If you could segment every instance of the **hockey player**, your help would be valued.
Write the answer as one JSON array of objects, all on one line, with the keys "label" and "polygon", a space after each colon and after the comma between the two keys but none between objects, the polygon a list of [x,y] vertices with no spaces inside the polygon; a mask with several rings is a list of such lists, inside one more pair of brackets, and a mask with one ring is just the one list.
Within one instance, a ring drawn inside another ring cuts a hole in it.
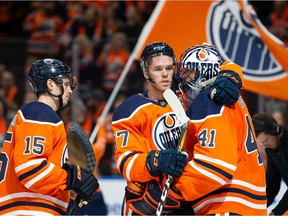
[{"label": "hockey player", "polygon": [[[163,42],[155,42],[145,46],[141,56],[140,63],[144,77],[149,82],[148,91],[140,94],[134,95],[125,100],[114,112],[112,122],[112,128],[114,133],[116,149],[115,157],[118,169],[121,174],[127,181],[127,185],[125,189],[125,195],[121,215],[128,215],[138,214],[145,215],[151,215],[155,214],[161,193],[162,189],[161,183],[164,176],[170,175],[174,177],[180,177],[187,162],[186,154],[176,151],[181,133],[180,126],[175,115],[170,107],[164,99],[163,94],[166,89],[171,88],[175,70],[176,62],[176,58],[173,49],[167,44]],[[232,103],[238,99],[239,88],[229,79],[224,79],[224,82],[233,85],[231,90],[228,94],[224,94],[226,89],[221,89],[221,86],[215,86],[217,95],[216,99]],[[163,214],[167,214],[180,206],[180,202],[182,198],[170,190],[163,210]],[[234,98],[228,96],[231,94]]]},{"label": "hockey player", "polygon": [[202,89],[202,83],[211,79],[216,76],[227,76],[224,74],[230,74],[237,84],[242,82],[238,75],[242,75],[242,70],[237,64],[226,62],[222,62],[216,47],[208,44],[203,44],[191,47],[184,51],[180,58],[177,74],[180,81],[180,87],[185,89],[186,96],[192,103],[187,110],[187,115],[190,119],[184,147],[189,153],[189,161],[180,178],[174,180],[174,184],[180,191],[184,199],[189,202],[184,204],[193,208],[195,214],[200,215],[267,215],[265,184],[265,170],[257,149],[254,130],[250,115],[244,101],[241,96],[237,102],[229,107],[215,102],[209,99],[209,95],[212,93],[211,88]]},{"label": "hockey player", "polygon": [[63,122],[55,112],[66,105],[72,93],[77,87],[74,76],[69,67],[60,61],[53,59],[41,59],[32,64],[29,73],[29,79],[33,87],[34,93],[38,96],[38,101],[29,103],[21,107],[16,114],[9,127],[6,135],[4,145],[0,157],[0,215],[64,215],[70,198],[70,190],[74,190],[83,200],[89,201],[92,196],[99,185],[97,180],[92,173],[74,164],[67,164],[68,157],[65,128]]}]

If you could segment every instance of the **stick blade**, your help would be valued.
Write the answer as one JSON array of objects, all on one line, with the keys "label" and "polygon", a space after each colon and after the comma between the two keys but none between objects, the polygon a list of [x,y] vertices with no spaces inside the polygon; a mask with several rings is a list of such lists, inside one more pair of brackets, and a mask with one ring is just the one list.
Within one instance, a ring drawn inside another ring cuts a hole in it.
[{"label": "stick blade", "polygon": [[175,93],[170,89],[166,89],[163,95],[165,99],[168,103],[177,117],[180,122],[181,125],[186,124],[189,120],[183,107],[181,103]]},{"label": "stick blade", "polygon": [[[70,125],[70,130],[67,134],[68,150],[69,156],[70,158],[70,154],[73,158],[76,158],[80,161],[75,161],[82,167],[83,163],[85,163],[85,165],[83,168],[85,168],[88,170],[93,172],[95,168],[96,164],[96,160],[94,152],[91,144],[88,137],[79,124],[75,123],[76,122],[71,122]],[[70,137],[71,138],[71,142],[69,144],[69,142]],[[70,150],[71,154],[69,152]]]}]

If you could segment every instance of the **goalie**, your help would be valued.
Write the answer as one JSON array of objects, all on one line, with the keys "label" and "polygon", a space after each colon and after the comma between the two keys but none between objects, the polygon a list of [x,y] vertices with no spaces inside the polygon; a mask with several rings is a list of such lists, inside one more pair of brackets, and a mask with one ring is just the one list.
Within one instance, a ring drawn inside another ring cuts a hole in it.
[{"label": "goalie", "polygon": [[[224,106],[209,99],[212,93],[214,99],[218,98],[213,89],[217,83],[217,79],[209,88],[203,89],[202,85],[204,81],[209,81],[218,74],[213,70],[204,70],[200,65],[211,63],[219,64],[220,74],[218,79],[233,80],[236,85],[241,86],[241,78],[242,70],[238,65],[230,62],[222,62],[216,47],[209,44],[201,44],[189,48],[181,54],[177,75],[180,85],[185,92],[187,97],[191,103],[186,112],[190,120],[186,137],[184,147],[189,153],[189,161],[180,178],[174,180],[174,185],[187,202],[185,208],[192,208],[197,215],[267,215],[267,204],[265,188],[266,188],[264,166],[257,149],[254,129],[250,115],[245,103],[241,96],[237,102],[231,106]],[[223,85],[218,83],[220,87]]]}]

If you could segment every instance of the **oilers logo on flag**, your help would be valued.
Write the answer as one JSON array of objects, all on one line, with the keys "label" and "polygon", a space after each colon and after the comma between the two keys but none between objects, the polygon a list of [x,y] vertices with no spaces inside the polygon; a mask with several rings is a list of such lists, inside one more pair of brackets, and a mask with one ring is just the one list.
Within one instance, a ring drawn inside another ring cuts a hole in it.
[{"label": "oilers logo on flag", "polygon": [[175,149],[178,147],[179,141],[181,134],[180,124],[175,114],[173,113],[167,113],[160,117],[159,117],[155,123],[154,127],[152,131],[153,135],[153,140],[158,150],[163,150],[172,148]]},{"label": "oilers logo on flag", "polygon": [[[246,80],[255,80],[259,81],[264,80],[274,80],[282,78],[285,76],[285,72],[281,66],[273,56],[255,28],[251,24],[242,12],[237,1],[218,1],[210,5],[212,6],[210,7],[206,24],[208,42],[214,44],[218,49],[219,53],[224,60],[228,60],[236,63],[241,66]],[[282,42],[272,35],[264,26],[259,24],[260,21],[256,15],[255,12],[250,9],[249,11],[251,16],[261,28],[273,42],[277,47]]]}]

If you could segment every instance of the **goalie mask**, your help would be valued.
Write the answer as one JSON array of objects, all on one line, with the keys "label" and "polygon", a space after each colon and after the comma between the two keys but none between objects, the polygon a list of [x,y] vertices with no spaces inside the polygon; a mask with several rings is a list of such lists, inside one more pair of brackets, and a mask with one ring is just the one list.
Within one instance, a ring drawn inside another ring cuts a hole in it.
[{"label": "goalie mask", "polygon": [[200,45],[193,46],[187,49],[183,52],[177,65],[176,79],[178,82],[178,86],[180,90],[185,95],[185,99],[182,99],[185,101],[186,107],[189,106],[201,91],[208,84],[204,83],[209,80],[218,75],[221,62],[222,61],[217,49],[214,45],[207,44],[206,42]]}]

